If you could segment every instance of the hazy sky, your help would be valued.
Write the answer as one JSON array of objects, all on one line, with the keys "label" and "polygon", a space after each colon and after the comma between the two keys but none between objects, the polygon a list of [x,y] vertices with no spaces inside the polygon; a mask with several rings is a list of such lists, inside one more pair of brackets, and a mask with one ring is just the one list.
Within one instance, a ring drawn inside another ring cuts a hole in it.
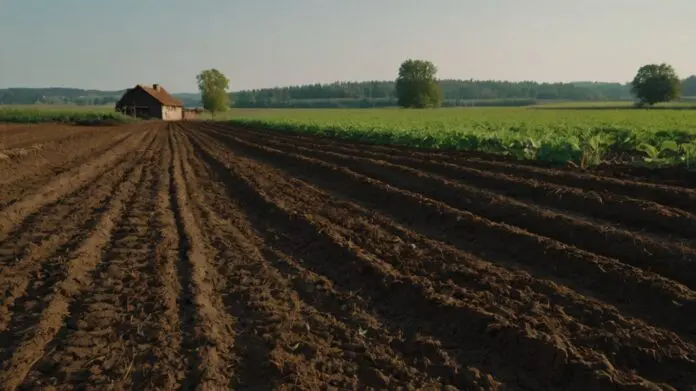
[{"label": "hazy sky", "polygon": [[668,62],[683,76],[696,73],[696,51],[693,44],[696,33],[696,0],[289,0],[0,0],[0,88],[62,86],[103,89],[122,89],[137,83],[159,83],[174,92],[196,91],[195,76],[201,70],[215,66],[230,78],[232,90],[342,80],[394,79],[400,62],[407,58],[429,59],[438,65],[440,78],[564,81],[580,80],[629,81],[643,63]]}]

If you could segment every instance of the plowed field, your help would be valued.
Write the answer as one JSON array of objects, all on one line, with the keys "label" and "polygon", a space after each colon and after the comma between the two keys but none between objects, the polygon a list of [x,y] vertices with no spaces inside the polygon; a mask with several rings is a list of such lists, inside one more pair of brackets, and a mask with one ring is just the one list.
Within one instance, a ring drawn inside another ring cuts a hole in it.
[{"label": "plowed field", "polygon": [[415,151],[391,146],[370,146],[202,122],[186,123],[146,123],[122,127],[4,126],[0,132],[0,255],[0,390],[350,389],[579,390],[696,390],[696,191],[686,179],[666,181],[626,175],[617,177],[519,164],[476,154]]}]

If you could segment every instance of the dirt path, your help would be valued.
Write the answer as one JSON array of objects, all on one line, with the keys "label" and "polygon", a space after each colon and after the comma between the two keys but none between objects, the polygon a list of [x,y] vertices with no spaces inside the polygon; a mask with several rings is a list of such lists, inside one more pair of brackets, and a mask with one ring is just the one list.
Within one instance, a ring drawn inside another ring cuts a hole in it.
[{"label": "dirt path", "polygon": [[47,147],[0,166],[5,173],[0,203],[0,389],[54,390],[295,389],[649,390],[696,389],[696,271],[695,190],[645,177],[617,177],[519,164],[478,154],[430,153],[389,146],[369,146],[202,122],[144,124],[100,130],[69,130],[60,137],[47,128],[11,128],[3,130],[17,143],[32,141]]}]

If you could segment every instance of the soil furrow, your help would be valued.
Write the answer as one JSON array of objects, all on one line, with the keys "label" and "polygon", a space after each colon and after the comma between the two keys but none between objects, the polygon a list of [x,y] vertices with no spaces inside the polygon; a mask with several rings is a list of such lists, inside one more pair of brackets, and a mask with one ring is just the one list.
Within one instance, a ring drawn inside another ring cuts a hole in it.
[{"label": "soil furrow", "polygon": [[0,310],[0,390],[138,389],[149,390],[231,389],[578,390],[688,390],[696,386],[696,274],[689,268],[696,259],[696,193],[691,175],[673,170],[631,170],[615,166],[586,170],[563,168],[471,152],[430,150],[361,143],[205,121],[162,122],[146,120],[133,125],[99,128],[64,125],[0,126],[0,149],[9,151],[0,168]]},{"label": "soil furrow", "polygon": [[[183,164],[180,147],[174,138],[174,130],[169,128],[169,144],[172,154],[169,170],[170,178],[170,198],[179,238],[180,258],[177,263],[180,282],[189,283],[181,287],[181,301],[191,301],[195,307],[192,321],[195,325],[193,339],[184,342],[182,348],[190,350],[192,359],[188,361],[189,374],[185,382],[207,389],[225,389],[230,382],[229,370],[233,365],[230,349],[235,341],[233,327],[221,309],[221,298],[216,295],[213,284],[217,279],[209,262],[210,244],[205,242],[190,206],[190,196],[183,170]],[[190,322],[186,318],[181,323]]]},{"label": "soil furrow", "polygon": [[[428,359],[432,359],[431,365],[435,365],[439,361],[443,361],[443,357],[435,357],[437,352],[433,352],[435,344],[429,346],[425,343],[418,343],[412,340],[413,346],[409,346],[411,355],[415,354],[414,350],[419,346],[423,347],[424,351],[419,351],[414,360],[421,360],[420,366],[425,366],[431,373],[446,377],[440,381],[448,383],[459,381],[467,380],[466,384],[470,385],[475,384],[476,373],[481,377],[481,374],[474,370],[470,372],[464,370],[459,374],[457,373],[456,364],[452,363],[451,358],[447,364],[454,367],[451,373],[436,367],[429,369]],[[246,220],[247,217],[258,223],[266,221],[267,217],[265,213],[257,214],[264,207],[255,203],[250,192],[243,187],[238,186],[235,181],[226,174],[227,170],[222,163],[218,163],[214,160],[208,160],[219,176],[219,180],[227,186],[227,191],[230,197],[239,198],[239,202],[243,204],[252,202],[255,207],[253,216],[251,212],[243,215],[245,217],[233,216],[226,217],[228,221],[233,221],[237,222],[235,225],[239,226],[239,221]],[[374,365],[381,361],[385,362],[387,359],[378,357],[379,361],[374,361],[367,367],[365,372],[360,374],[359,379],[364,386],[371,385],[380,388],[379,383],[384,382],[390,382],[391,385],[398,386],[398,380],[404,376],[397,372],[395,373],[388,370],[389,366],[383,364],[380,366]],[[282,253],[276,250],[260,246],[252,250],[241,251],[242,254],[256,254],[257,261],[261,265],[268,263],[272,265],[277,265],[293,257],[287,253]],[[321,292],[315,291],[309,282],[294,280],[295,281],[283,283],[286,285],[290,283],[296,287],[296,291],[298,295],[302,295],[306,300],[300,308],[302,309],[306,305],[309,300],[317,302],[316,304],[323,305],[316,300],[321,298]],[[341,311],[342,315],[339,314],[342,318],[348,320],[350,325],[354,324],[356,316],[364,317],[362,308],[345,306],[351,302],[355,302],[355,293],[345,295],[350,301],[341,305],[342,309],[337,311]],[[385,330],[381,327],[370,326],[366,325],[364,330],[358,325],[357,327],[353,326],[352,334],[360,336],[360,340],[365,339],[369,341],[376,337],[367,335],[368,332],[373,333],[377,333],[384,335]],[[250,276],[269,273],[262,273],[262,271],[268,271],[267,267],[256,265]],[[288,235],[283,230],[269,230],[268,234],[277,239],[279,235]],[[388,341],[393,344],[398,346],[398,342],[394,342],[392,338],[396,339],[401,337],[397,335],[391,336],[386,335]],[[495,385],[495,381],[483,375],[483,379],[479,378],[478,382],[483,384],[489,379]],[[266,229],[273,222],[271,218],[264,226]],[[341,335],[341,332],[331,335],[335,338]],[[444,361],[448,361],[446,357],[446,353],[438,352],[445,356]],[[362,357],[351,357],[352,360],[356,360]],[[354,363],[345,367],[349,368],[354,367]],[[313,323],[317,323],[320,319],[313,319]],[[253,264],[254,260],[250,259],[246,261]],[[254,235],[248,234],[246,236],[248,239]],[[376,347],[371,342],[369,347]],[[238,286],[242,287],[246,284],[237,284]],[[315,325],[311,330],[318,329]],[[349,346],[352,351],[356,348]],[[257,299],[251,302],[258,302],[258,297]],[[376,346],[378,352],[380,347]],[[386,385],[382,383],[382,388]],[[266,259],[260,261],[257,259]],[[415,361],[413,364],[418,365]],[[261,254],[257,254],[260,250]],[[246,277],[247,281],[250,277]],[[403,331],[399,330],[399,334]]]},{"label": "soil furrow", "polygon": [[[160,384],[163,390],[183,389],[180,384],[190,378],[190,371],[185,364],[192,359],[186,357],[182,351],[184,341],[193,339],[194,335],[192,315],[196,312],[190,296],[188,277],[180,270],[181,250],[176,219],[173,212],[171,198],[173,194],[171,173],[169,171],[173,157],[169,133],[161,148],[159,169],[159,183],[156,194],[156,211],[154,215],[158,228],[154,261],[160,284],[158,288],[158,297],[162,299],[163,315],[160,319],[160,329],[157,335],[158,341],[155,345],[157,349],[161,351],[161,364],[164,368],[161,372],[161,380],[155,379],[155,384]],[[185,288],[189,296],[183,297],[181,288]],[[169,373],[165,372],[165,368],[170,369]]]},{"label": "soil furrow", "polygon": [[60,330],[66,317],[69,313],[69,307],[76,295],[91,284],[93,270],[99,265],[104,249],[108,247],[112,233],[118,226],[123,215],[127,200],[137,196],[136,186],[143,174],[143,166],[138,166],[130,176],[137,181],[130,180],[123,182],[113,197],[105,207],[89,234],[64,263],[62,275],[66,277],[56,284],[51,291],[43,294],[47,303],[34,324],[25,324],[18,320],[4,335],[3,341],[16,341],[20,344],[14,349],[5,344],[4,354],[10,357],[3,359],[2,370],[0,374],[0,383],[4,389],[12,390],[21,384],[28,372],[46,353],[46,348]]},{"label": "soil furrow", "polygon": [[12,204],[0,211],[0,240],[3,240],[7,233],[29,215],[44,205],[55,201],[67,193],[87,182],[104,170],[112,166],[130,150],[136,146],[144,142],[144,138],[148,133],[144,132],[133,138],[129,138],[129,142],[125,143],[98,155],[93,160],[86,164],[82,164],[53,178],[38,191]]},{"label": "soil furrow", "polygon": [[148,211],[152,209],[153,197],[141,197],[153,191],[155,184],[151,152],[145,157],[137,168],[142,171],[132,194],[126,202],[101,256],[99,264],[90,274],[91,285],[82,291],[69,306],[69,316],[47,348],[51,353],[40,360],[24,381],[21,387],[39,389],[44,385],[41,378],[50,377],[58,388],[68,380],[96,389],[121,389],[139,385],[128,382],[137,374],[150,371],[151,367],[139,346],[148,347],[149,337],[156,332],[151,317],[159,312],[157,298],[150,293],[151,259],[155,245],[148,244],[151,238]]},{"label": "soil furrow", "polygon": [[12,145],[24,139],[30,138],[31,139],[40,139],[40,135],[45,137],[46,133],[54,135],[57,128],[60,128],[60,125],[51,126],[49,130],[45,125],[39,124],[22,124],[0,123],[0,141],[5,145]]},{"label": "soil furrow", "polygon": [[[297,277],[290,281],[275,265],[290,257],[263,247],[263,241],[255,235],[246,221],[247,217],[238,211],[235,199],[224,196],[236,197],[234,189],[213,189],[198,197],[198,206],[219,253],[221,274],[227,276],[229,309],[240,321],[236,350],[242,360],[238,365],[240,376],[232,386],[245,389],[268,386],[273,374],[282,375],[285,382],[290,382],[304,389],[315,389],[325,384],[346,388],[383,387],[391,377],[391,385],[426,387],[434,381],[426,377],[416,377],[413,369],[408,367],[396,353],[385,354],[381,352],[392,350],[384,343],[389,336],[381,335],[381,340],[372,335],[363,334],[353,325],[356,313],[342,315],[343,320],[350,320],[350,327],[341,321],[330,318],[306,301],[316,298],[300,297],[303,291],[293,292],[293,288],[307,288]],[[256,341],[252,331],[272,335],[277,342],[262,352],[258,347],[269,343],[262,340]],[[196,178],[201,179],[208,175],[196,160],[191,166],[197,167]],[[265,289],[275,293],[270,297],[257,294]],[[365,333],[369,330],[377,336],[377,329],[365,326]],[[270,360],[277,368],[267,368],[265,362]]]},{"label": "soil furrow", "polygon": [[94,128],[57,125],[48,130],[43,125],[19,125],[11,129],[0,131],[0,151],[10,149],[26,147],[37,144],[42,144],[58,142],[89,133],[94,131]]},{"label": "soil furrow", "polygon": [[[530,318],[525,319],[525,313],[532,311],[537,322],[542,319],[566,319],[558,324],[554,322],[548,325],[549,328],[567,327],[563,334],[573,343],[592,346],[606,352],[612,364],[630,369],[637,368],[642,375],[661,380],[668,379],[672,381],[681,377],[683,383],[690,380],[682,374],[692,372],[695,366],[694,361],[682,359],[682,355],[693,351],[694,347],[685,345],[675,335],[654,329],[649,331],[650,327],[634,320],[626,319],[617,314],[612,315],[610,306],[598,311],[591,310],[600,303],[578,301],[578,297],[564,297],[560,301],[558,296],[571,296],[566,292],[556,289],[553,284],[544,284],[519,275],[514,279],[503,279],[500,284],[493,283],[496,277],[493,268],[487,267],[479,278],[478,286],[470,286],[476,276],[476,271],[468,269],[463,277],[469,280],[469,289],[493,293],[496,297],[512,295],[508,289],[513,289],[515,299],[489,306],[488,311],[505,311],[523,317],[515,322],[528,323]],[[386,233],[377,236],[364,234],[359,236],[351,235],[350,232],[374,232],[378,228],[348,217],[360,215],[352,211],[333,217],[334,224],[346,225],[348,221],[356,226],[349,227],[346,234],[355,244],[364,248],[378,249],[381,243],[389,243],[385,251],[377,254],[398,269],[409,263],[409,257],[416,260],[406,272],[411,275],[419,270],[428,269],[427,259],[437,257],[436,261],[443,269],[449,258],[462,257],[462,253],[446,255],[448,251],[442,244],[431,246],[430,255],[426,249],[429,244],[412,236],[401,242],[388,237]],[[607,323],[615,324],[617,335],[630,335],[634,329],[642,329],[646,333],[622,340],[614,339],[611,345],[600,342],[606,338],[602,327]],[[638,342],[634,338],[642,338],[641,345],[657,353],[659,362],[668,361],[673,363],[669,370],[655,371],[656,358],[653,353],[647,355],[640,350],[630,348]],[[297,187],[277,179],[268,182],[276,183],[279,188],[268,193],[279,194],[281,188],[294,188],[293,194],[306,194]],[[433,286],[439,285],[438,281],[445,281],[449,278],[457,278],[450,269],[434,275]],[[553,307],[560,308],[565,307],[567,312],[580,318],[585,324],[579,324],[565,314],[553,311]],[[319,210],[305,210],[304,216],[319,216]],[[528,286],[544,294],[530,297]],[[552,310],[543,317],[539,308],[547,306]],[[323,209],[331,212],[341,210],[336,204]],[[317,195],[314,199],[327,199],[326,195]],[[438,265],[432,265],[431,270],[437,270]],[[523,301],[513,306],[510,302]],[[256,175],[263,170],[255,168]],[[467,300],[472,301],[469,290]],[[543,301],[550,302],[545,305],[539,305]],[[283,200],[288,205],[289,197]],[[332,231],[340,229],[333,226]],[[302,204],[307,208],[309,203]]]},{"label": "soil furrow", "polygon": [[0,153],[9,158],[0,160],[0,164],[4,164],[3,169],[21,164],[36,164],[35,159],[45,158],[46,155],[55,155],[59,156],[66,152],[66,147],[73,145],[79,145],[91,141],[97,135],[108,135],[112,138],[116,132],[122,132],[118,128],[110,129],[110,131],[103,131],[99,134],[96,129],[83,128],[78,133],[67,128],[58,133],[59,137],[50,137],[42,136],[38,139],[34,139],[27,142],[9,146],[3,145],[0,136]]},{"label": "soil furrow", "polygon": [[377,158],[394,162],[408,162],[419,164],[419,169],[447,170],[454,167],[462,168],[465,172],[469,169],[495,175],[500,174],[519,179],[523,178],[604,193],[609,192],[652,201],[696,213],[696,190],[691,187],[683,187],[662,183],[656,183],[640,178],[636,180],[610,177],[602,174],[602,170],[581,172],[567,169],[562,170],[543,167],[525,162],[517,162],[503,157],[487,155],[482,153],[455,151],[448,152],[439,150],[425,151],[413,148],[346,142],[318,136],[288,134],[280,131],[215,125],[220,129],[237,133],[241,130],[263,137],[271,136],[282,140],[320,150],[327,150]]},{"label": "soil furrow", "polygon": [[[44,277],[50,278],[55,268],[50,263],[68,253],[81,238],[83,232],[93,224],[90,218],[113,194],[116,189],[126,180],[134,168],[141,163],[143,157],[134,157],[138,153],[132,152],[133,156],[97,177],[94,183],[89,183],[76,191],[63,197],[56,202],[42,207],[33,218],[25,220],[18,231],[10,235],[8,239],[0,245],[2,268],[0,272],[0,278],[3,282],[2,293],[3,300],[0,309],[0,331],[4,331],[10,319],[10,311],[16,300],[24,295],[32,279],[37,279],[31,289],[44,289]],[[25,302],[32,302],[36,297],[27,297]]]},{"label": "soil furrow", "polygon": [[[404,334],[403,328],[382,321],[369,308],[369,304],[355,293],[340,290],[329,279],[302,266],[302,259],[298,259],[272,247],[272,240],[259,249],[270,265],[280,273],[293,289],[304,307],[308,307],[313,318],[325,317],[331,328],[331,337],[336,338],[342,349],[351,351],[349,369],[356,362],[362,373],[358,386],[365,387],[371,385],[378,389],[382,387],[415,387],[419,389],[441,389],[445,386],[463,387],[467,389],[494,389],[501,384],[491,375],[470,366],[464,366],[458,362],[450,348],[443,348],[441,341],[419,333]],[[258,227],[267,227],[267,221],[259,219],[255,221]],[[270,233],[278,232],[275,227],[266,229]]]},{"label": "soil furrow", "polygon": [[2,188],[2,198],[0,202],[0,208],[6,208],[30,194],[38,190],[56,176],[73,169],[87,160],[91,160],[107,151],[111,150],[125,143],[135,135],[131,131],[117,132],[113,135],[99,134],[77,147],[71,144],[59,152],[47,151],[42,152],[29,161],[2,168],[9,173],[0,179],[0,184]]},{"label": "soil furrow", "polygon": [[[8,232],[4,239],[0,241],[0,261],[0,267],[5,266],[11,262],[13,257],[21,255],[16,248],[20,245],[25,244],[33,240],[40,239],[36,236],[49,236],[40,234],[45,230],[52,234],[59,232],[61,227],[54,225],[50,225],[51,220],[60,222],[59,213],[66,213],[66,216],[70,216],[82,209],[80,197],[89,198],[90,193],[94,192],[98,194],[98,190],[104,180],[110,178],[113,173],[123,172],[131,168],[142,158],[135,149],[126,152],[116,160],[112,162],[113,166],[101,166],[92,177],[71,191],[61,195],[57,200],[42,205],[35,211],[27,215],[25,219]],[[152,145],[154,139],[147,141]],[[45,224],[47,228],[38,228]]]},{"label": "soil furrow", "polygon": [[662,238],[655,239],[631,232],[577,218],[503,196],[432,174],[426,174],[413,168],[396,165],[387,162],[365,158],[355,158],[347,155],[312,150],[307,148],[278,143],[273,140],[266,140],[266,144],[290,153],[294,152],[331,163],[390,184],[443,202],[448,205],[489,219],[496,222],[510,224],[532,233],[547,237],[585,250],[617,259],[625,263],[656,272],[674,280],[685,284],[692,288],[696,288],[696,272],[690,271],[696,259],[696,250],[679,243],[671,244]]},{"label": "soil furrow", "polygon": [[[636,199],[634,194],[629,197],[617,195],[606,190],[593,191],[561,185],[547,183],[532,179],[517,178],[503,173],[492,173],[461,166],[438,162],[423,162],[410,157],[388,156],[367,151],[352,151],[348,154],[338,148],[318,148],[289,142],[282,138],[275,140],[273,138],[241,133],[239,137],[250,138],[254,142],[261,142],[273,147],[286,150],[295,149],[300,153],[309,154],[322,160],[340,161],[340,165],[351,163],[355,166],[374,169],[382,168],[399,170],[400,177],[410,170],[416,170],[421,180],[430,178],[429,172],[439,175],[456,182],[450,183],[493,189],[501,196],[527,200],[535,204],[570,210],[592,217],[606,220],[605,225],[618,224],[635,230],[685,238],[692,240],[696,238],[696,216],[681,210],[664,206],[649,200]],[[453,185],[450,190],[455,190]]]},{"label": "soil furrow", "polygon": [[[568,380],[591,382],[595,389],[614,387],[608,379],[612,378],[618,382],[630,382],[630,376],[609,366],[603,366],[601,356],[581,354],[563,336],[545,333],[540,329],[534,331],[516,326],[503,316],[484,311],[473,295],[461,300],[435,292],[429,281],[399,273],[392,267],[353,243],[350,234],[334,230],[320,215],[308,210],[296,210],[287,197],[274,202],[273,197],[281,197],[276,188],[269,188],[277,179],[270,179],[261,167],[238,159],[229,163],[233,172],[241,177],[233,184],[240,193],[245,186],[258,195],[253,210],[265,210],[269,214],[262,216],[291,237],[284,244],[284,253],[303,254],[302,259],[319,273],[329,276],[336,284],[371,297],[370,303],[376,307],[387,304],[389,308],[378,308],[384,317],[402,316],[417,324],[419,330],[428,332],[448,343],[458,345],[464,352],[459,353],[469,362],[478,361],[476,367],[494,370],[503,382],[510,382],[523,373],[539,387],[556,386]],[[556,378],[540,369],[544,366],[555,366],[566,373],[566,379]],[[456,334],[445,324],[458,319],[467,319],[466,324],[460,323]],[[535,364],[521,358],[527,354],[537,357]],[[293,195],[302,191],[295,187]],[[498,365],[491,367],[493,361]]]},{"label": "soil furrow", "polygon": [[[469,213],[457,210],[417,194],[397,189],[389,185],[357,174],[347,169],[302,156],[284,153],[279,150],[225,137],[221,141],[235,152],[271,164],[292,175],[309,180],[344,197],[348,197],[368,209],[379,210],[412,229],[446,243],[451,243],[465,251],[471,252],[482,258],[503,262],[513,267],[522,266],[534,275],[553,279],[586,294],[590,291],[599,298],[629,311],[634,315],[666,328],[676,328],[690,336],[695,331],[686,320],[695,306],[693,293],[684,287],[652,273],[645,272],[603,257],[560,244],[506,225],[492,222]],[[506,243],[505,248],[492,243]]]}]

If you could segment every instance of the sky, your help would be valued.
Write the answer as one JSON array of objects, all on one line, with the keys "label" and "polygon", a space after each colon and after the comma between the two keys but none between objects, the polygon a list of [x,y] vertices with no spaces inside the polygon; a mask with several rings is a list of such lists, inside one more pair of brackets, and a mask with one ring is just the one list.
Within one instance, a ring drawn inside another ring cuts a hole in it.
[{"label": "sky", "polygon": [[438,78],[555,81],[609,81],[628,82],[642,64],[667,62],[683,77],[696,73],[696,53],[694,49],[696,0],[283,0],[0,0],[0,87],[70,87],[109,90],[123,89],[138,84],[160,83],[171,92],[196,92],[196,75],[203,69],[216,68],[228,76],[231,90],[339,81],[394,80],[401,62],[409,58],[431,60],[438,68]]}]

